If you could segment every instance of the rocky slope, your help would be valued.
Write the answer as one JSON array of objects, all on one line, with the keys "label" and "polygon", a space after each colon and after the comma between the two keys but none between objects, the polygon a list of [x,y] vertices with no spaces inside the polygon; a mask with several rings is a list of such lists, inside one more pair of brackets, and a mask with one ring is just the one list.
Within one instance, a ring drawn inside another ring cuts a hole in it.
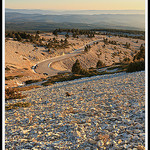
[{"label": "rocky slope", "polygon": [[10,103],[15,103],[19,101],[24,102],[30,102],[32,106],[25,108],[20,108],[13,110],[6,111],[5,116],[6,119],[5,124],[5,143],[6,149],[41,149],[45,150],[62,149],[90,150],[107,149],[111,150],[118,149],[144,149],[145,145],[145,71],[140,72],[130,73],[121,73],[110,75],[97,76],[93,77],[59,83],[46,87],[29,91],[23,93],[28,95],[27,97],[21,100],[11,100],[6,102],[6,106]]}]

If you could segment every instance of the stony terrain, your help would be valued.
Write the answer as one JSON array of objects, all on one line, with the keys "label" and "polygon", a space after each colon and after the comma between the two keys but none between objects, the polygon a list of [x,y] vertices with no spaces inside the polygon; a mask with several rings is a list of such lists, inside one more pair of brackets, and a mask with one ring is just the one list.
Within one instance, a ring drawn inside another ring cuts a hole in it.
[{"label": "stony terrain", "polygon": [[26,102],[30,102],[32,106],[25,108],[20,108],[13,110],[6,111],[5,116],[6,119],[5,124],[5,145],[6,149],[39,149],[46,150],[61,149],[90,150],[108,149],[106,150],[131,149],[136,150],[141,149],[145,149],[145,75],[145,71],[140,72],[130,73],[121,73],[110,75],[105,75],[59,83],[46,87],[29,91],[23,93],[28,95],[27,97],[21,100],[10,100],[6,102],[6,106],[10,103],[15,103],[19,101]]}]

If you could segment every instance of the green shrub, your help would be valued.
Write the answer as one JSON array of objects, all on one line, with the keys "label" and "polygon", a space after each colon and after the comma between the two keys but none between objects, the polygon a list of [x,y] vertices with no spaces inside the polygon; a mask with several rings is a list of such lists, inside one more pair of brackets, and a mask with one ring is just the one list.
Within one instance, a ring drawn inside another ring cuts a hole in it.
[{"label": "green shrub", "polygon": [[132,72],[145,70],[145,62],[143,61],[139,61],[137,62],[133,62],[128,65],[126,72]]}]

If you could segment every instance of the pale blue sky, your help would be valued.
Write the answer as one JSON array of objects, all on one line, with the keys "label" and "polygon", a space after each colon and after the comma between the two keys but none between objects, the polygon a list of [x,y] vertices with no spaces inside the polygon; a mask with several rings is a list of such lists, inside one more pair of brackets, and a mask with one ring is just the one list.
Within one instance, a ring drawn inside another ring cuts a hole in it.
[{"label": "pale blue sky", "polygon": [[132,10],[144,10],[145,8],[145,0],[5,0],[5,6],[6,8],[21,9],[42,9],[65,10]]}]

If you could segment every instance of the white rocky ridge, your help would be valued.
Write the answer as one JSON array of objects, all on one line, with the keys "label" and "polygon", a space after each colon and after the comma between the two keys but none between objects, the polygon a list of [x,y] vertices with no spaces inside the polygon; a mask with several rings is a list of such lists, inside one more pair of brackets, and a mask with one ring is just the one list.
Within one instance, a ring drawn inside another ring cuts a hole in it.
[{"label": "white rocky ridge", "polygon": [[[23,93],[29,95],[25,98],[20,100],[10,100],[6,102],[6,104],[20,102],[30,102],[32,106],[25,108],[21,108],[10,110],[5,112],[5,148],[10,150],[13,149],[41,149],[45,150],[62,149],[75,149],[92,150],[107,149],[111,150],[118,149],[144,149],[145,145],[145,71],[129,73],[122,73],[107,75],[97,76],[70,81],[57,83],[53,85],[24,92]],[[67,91],[71,96],[65,96]]]}]

